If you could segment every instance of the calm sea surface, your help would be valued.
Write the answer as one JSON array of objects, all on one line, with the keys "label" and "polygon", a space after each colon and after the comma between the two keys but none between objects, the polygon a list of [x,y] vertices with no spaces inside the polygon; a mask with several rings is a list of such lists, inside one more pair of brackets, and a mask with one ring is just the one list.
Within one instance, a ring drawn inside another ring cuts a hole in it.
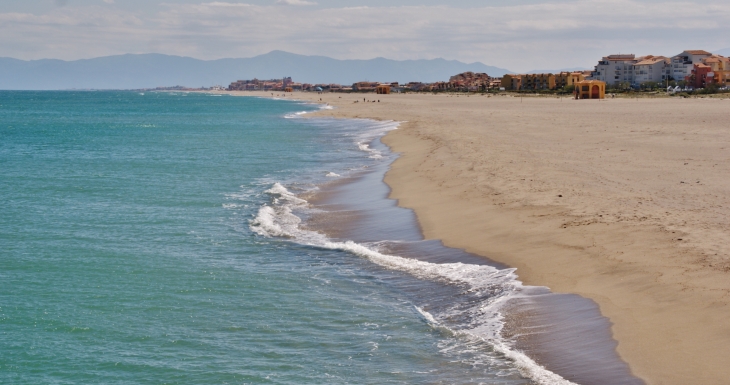
[{"label": "calm sea surface", "polygon": [[284,186],[295,193],[383,161],[362,144],[392,127],[365,121],[338,123],[290,119],[295,112],[317,110],[317,106],[284,101],[192,94],[116,92],[5,92],[0,92],[0,367],[0,384],[363,384],[470,383],[511,384],[530,383],[506,359],[476,360],[483,352],[457,348],[458,337],[428,321],[405,288],[420,280],[405,272],[385,268],[346,250],[313,246],[285,238],[263,236],[252,221],[281,197],[271,187]]}]

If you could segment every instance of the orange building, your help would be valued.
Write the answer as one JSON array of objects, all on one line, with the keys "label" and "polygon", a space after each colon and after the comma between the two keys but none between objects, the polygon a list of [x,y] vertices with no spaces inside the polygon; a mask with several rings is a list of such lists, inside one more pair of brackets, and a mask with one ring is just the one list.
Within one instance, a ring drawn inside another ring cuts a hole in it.
[{"label": "orange building", "polygon": [[581,72],[562,72],[558,74],[545,73],[541,74],[527,74],[511,75],[513,74],[504,75],[501,82],[501,86],[507,90],[512,90],[516,91],[523,90],[553,90],[563,88],[574,84],[585,79],[585,75]]},{"label": "orange building", "polygon": [[[730,86],[730,58],[719,55],[714,55],[702,59],[701,62],[711,70],[706,75],[705,83],[713,83],[722,86]],[[693,73],[690,78],[694,77],[694,79],[690,79],[691,82],[696,82],[697,78],[695,75],[695,70],[693,67]]]},{"label": "orange building", "polygon": [[555,75],[555,88],[558,89],[563,88],[569,86],[573,86],[577,83],[581,81],[585,80],[585,75],[581,72],[561,72]]},{"label": "orange building", "polygon": [[711,67],[705,64],[701,63],[694,64],[690,75],[686,79],[690,86],[696,88],[705,88],[707,84],[711,84],[714,83],[714,74]]},{"label": "orange building", "polygon": [[555,89],[556,82],[555,79],[555,75],[548,73],[544,74],[526,74],[520,75],[521,81],[521,89],[526,90],[550,90]]},{"label": "orange building", "polygon": [[508,74],[503,76],[501,83],[501,87],[505,88],[505,90],[512,90],[517,91],[521,90],[521,75]]},{"label": "orange building", "polygon": [[390,85],[386,84],[381,84],[376,87],[376,93],[379,94],[389,94],[391,93],[391,89]]},{"label": "orange building", "polygon": [[583,80],[575,84],[575,95],[576,99],[605,99],[605,93],[606,83],[602,81],[594,80]]}]

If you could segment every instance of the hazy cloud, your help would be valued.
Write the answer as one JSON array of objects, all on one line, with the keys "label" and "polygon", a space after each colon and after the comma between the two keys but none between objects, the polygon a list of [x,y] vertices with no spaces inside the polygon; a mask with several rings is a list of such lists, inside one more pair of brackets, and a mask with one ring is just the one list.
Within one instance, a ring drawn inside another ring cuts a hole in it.
[{"label": "hazy cloud", "polygon": [[277,0],[275,4],[282,5],[302,6],[311,5],[315,5],[318,3],[314,2],[307,1],[301,0]]},{"label": "hazy cloud", "polygon": [[[478,61],[519,71],[538,68],[591,67],[602,55],[619,52],[626,53],[672,55],[687,49],[718,49],[728,45],[726,27],[730,22],[730,5],[723,1],[648,2],[632,0],[583,0],[575,2],[459,8],[444,6],[342,7],[282,7],[218,1],[194,4],[165,4],[160,11],[152,15],[103,7],[68,6],[47,14],[0,13],[0,49],[5,55],[28,59],[47,57],[71,59],[126,53],[156,52],[201,58],[248,57],[278,49],[302,54],[323,55],[339,58],[363,59],[381,56],[396,59],[413,59],[442,57],[470,62]],[[286,0],[290,3],[301,3],[303,0]]]}]

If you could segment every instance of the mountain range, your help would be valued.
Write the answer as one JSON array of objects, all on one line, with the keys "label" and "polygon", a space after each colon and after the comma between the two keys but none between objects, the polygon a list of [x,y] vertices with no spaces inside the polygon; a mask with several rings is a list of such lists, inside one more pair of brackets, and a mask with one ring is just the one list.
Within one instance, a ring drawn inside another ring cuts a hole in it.
[{"label": "mountain range", "polygon": [[727,48],[712,52],[726,57],[730,56],[730,47],[728,48]]},{"label": "mountain range", "polygon": [[408,82],[412,81],[429,82],[448,80],[450,76],[467,71],[484,72],[492,76],[501,76],[512,71],[477,62],[469,63],[443,59],[398,61],[382,58],[366,60],[340,60],[322,56],[308,56],[279,51],[273,51],[267,54],[249,58],[207,60],[159,54],[129,54],[70,61],[48,59],[27,61],[10,58],[0,58],[0,89],[25,90],[96,89],[134,89],[175,86],[198,87],[223,86],[240,79],[278,79],[289,75],[296,82],[352,84],[359,81]]}]

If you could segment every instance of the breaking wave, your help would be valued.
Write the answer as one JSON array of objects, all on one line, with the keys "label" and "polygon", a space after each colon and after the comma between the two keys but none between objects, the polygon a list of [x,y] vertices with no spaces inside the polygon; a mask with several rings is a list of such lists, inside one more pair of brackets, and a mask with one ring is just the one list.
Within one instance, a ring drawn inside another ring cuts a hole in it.
[{"label": "breaking wave", "polygon": [[381,152],[375,149],[371,148],[369,144],[364,142],[358,142],[357,144],[359,149],[362,151],[367,152],[371,155],[368,156],[372,159],[382,159],[383,157]]},{"label": "breaking wave", "polygon": [[428,324],[467,341],[468,345],[486,343],[489,349],[483,349],[486,362],[495,360],[495,354],[507,358],[522,375],[544,385],[568,385],[573,383],[539,365],[525,354],[515,349],[511,341],[502,337],[504,322],[502,312],[504,305],[511,299],[522,298],[542,289],[523,285],[517,278],[514,269],[498,269],[492,266],[457,263],[438,264],[392,255],[378,251],[376,247],[371,247],[351,241],[335,241],[320,233],[304,229],[300,226],[303,220],[296,214],[310,209],[307,201],[296,196],[279,182],[264,192],[269,196],[270,202],[260,207],[256,216],[249,223],[250,230],[263,237],[285,238],[300,244],[323,249],[345,251],[388,269],[403,272],[422,280],[432,281],[459,288],[463,294],[453,300],[454,304],[433,313],[419,307],[415,307]]}]

